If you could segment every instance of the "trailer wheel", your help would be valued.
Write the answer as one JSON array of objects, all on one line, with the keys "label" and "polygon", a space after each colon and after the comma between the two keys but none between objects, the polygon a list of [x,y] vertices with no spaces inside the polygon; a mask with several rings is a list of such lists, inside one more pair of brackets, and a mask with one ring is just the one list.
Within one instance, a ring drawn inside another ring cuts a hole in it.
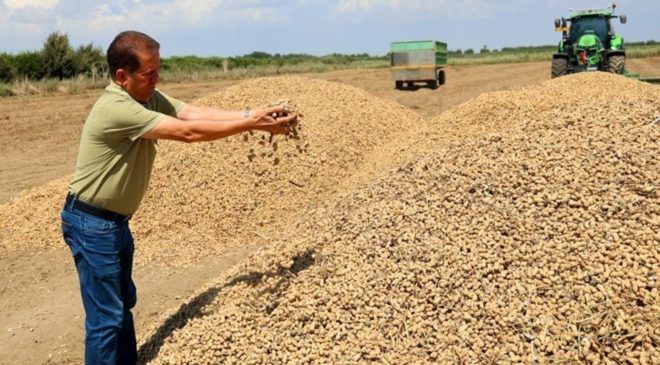
[{"label": "trailer wheel", "polygon": [[446,81],[446,78],[444,70],[440,70],[438,74],[438,84],[440,85],[444,85]]},{"label": "trailer wheel", "polygon": [[403,81],[395,81],[395,89],[399,90],[403,89]]},{"label": "trailer wheel", "polygon": [[438,80],[431,80],[427,81],[427,86],[432,89],[437,89],[439,85],[438,84]]}]

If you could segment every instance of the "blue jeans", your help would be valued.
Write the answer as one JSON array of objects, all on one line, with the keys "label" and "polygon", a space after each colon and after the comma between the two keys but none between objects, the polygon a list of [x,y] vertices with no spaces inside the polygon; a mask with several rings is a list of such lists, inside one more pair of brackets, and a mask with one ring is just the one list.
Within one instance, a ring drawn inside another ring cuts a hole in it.
[{"label": "blue jeans", "polygon": [[137,364],[137,350],[133,318],[130,309],[134,307],[136,302],[136,289],[131,277],[134,249],[134,243],[127,221],[109,221],[76,209],[68,203],[61,212],[63,236],[72,253],[78,274],[82,299],[86,315],[85,324],[85,364]]}]

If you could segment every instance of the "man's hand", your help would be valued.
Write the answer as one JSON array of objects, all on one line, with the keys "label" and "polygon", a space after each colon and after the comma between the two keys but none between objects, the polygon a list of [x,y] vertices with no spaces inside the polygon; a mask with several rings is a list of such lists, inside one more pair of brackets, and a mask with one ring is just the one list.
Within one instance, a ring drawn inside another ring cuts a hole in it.
[{"label": "man's hand", "polygon": [[275,135],[280,134],[288,134],[291,129],[291,123],[297,120],[298,116],[297,114],[288,114],[283,106],[277,106],[253,111],[253,115],[251,117],[255,126],[254,129],[261,130]]}]

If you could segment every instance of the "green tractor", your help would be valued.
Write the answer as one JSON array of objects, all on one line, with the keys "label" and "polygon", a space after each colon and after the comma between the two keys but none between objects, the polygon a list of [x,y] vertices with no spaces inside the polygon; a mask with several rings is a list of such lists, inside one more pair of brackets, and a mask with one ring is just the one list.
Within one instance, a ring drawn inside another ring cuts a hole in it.
[{"label": "green tractor", "polygon": [[571,10],[571,15],[569,19],[563,18],[555,20],[555,27],[557,31],[561,31],[563,36],[558,48],[558,52],[553,55],[551,76],[553,78],[576,72],[589,71],[605,71],[620,74],[624,74],[625,64],[625,51],[623,43],[623,38],[615,33],[610,20],[617,17],[623,25],[627,20],[626,15],[613,15],[616,5],[612,4],[609,8],[603,9]]}]

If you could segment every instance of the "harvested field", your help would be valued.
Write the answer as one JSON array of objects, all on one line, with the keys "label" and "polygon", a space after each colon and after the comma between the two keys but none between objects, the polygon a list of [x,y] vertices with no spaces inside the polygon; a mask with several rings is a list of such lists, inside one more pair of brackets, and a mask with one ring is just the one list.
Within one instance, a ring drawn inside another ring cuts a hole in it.
[{"label": "harvested field", "polygon": [[[157,364],[368,363],[660,363],[660,327],[658,281],[660,258],[659,138],[660,88],[607,74],[581,74],[549,81],[538,87],[483,95],[448,112],[431,122],[441,128],[421,132],[435,142],[420,145],[415,155],[384,176],[356,189],[353,193],[310,214],[290,236],[282,237],[191,300],[208,304],[187,307],[189,322],[166,338],[162,348],[144,347],[142,355]],[[434,131],[461,130],[449,136]],[[585,83],[599,87],[582,88]]]},{"label": "harvested field", "polygon": [[[192,359],[201,351],[231,362],[266,348],[268,362],[318,355],[330,347],[340,364],[407,360],[423,363],[425,351],[435,345],[437,357],[447,362],[484,363],[501,349],[500,363],[527,362],[531,355],[547,362],[588,362],[587,355],[601,350],[603,363],[625,363],[622,356],[632,358],[631,363],[657,362],[658,326],[657,281],[658,265],[657,124],[638,128],[658,115],[658,87],[600,74],[574,76],[523,89],[519,86],[536,84],[549,77],[547,63],[448,68],[449,83],[438,90],[394,91],[387,70],[342,71],[308,76],[353,84],[368,92],[320,81],[286,77],[286,92],[271,93],[268,79],[251,81],[209,96],[203,101],[241,108],[289,98],[304,113],[302,141],[279,141],[277,151],[254,135],[245,142],[242,136],[202,146],[162,142],[149,194],[133,223],[137,244],[135,277],[141,294],[135,314],[143,359],[161,363],[168,359]],[[0,210],[0,255],[3,259],[0,311],[0,363],[81,363],[82,313],[74,269],[60,237],[58,215],[68,177],[14,195],[18,191],[72,171],[80,119],[97,95],[91,94],[66,104],[63,97],[43,97],[76,117],[43,124],[41,116],[54,114],[40,109],[39,97],[9,98],[0,105],[0,119],[13,131],[0,139],[2,186]],[[173,96],[204,95],[192,85],[175,85]],[[193,290],[214,276],[215,282],[184,301]],[[217,338],[232,331],[227,347],[217,348]],[[244,256],[265,245],[272,247],[244,262]],[[222,90],[229,83],[207,83],[204,90]],[[557,341],[570,330],[575,347]],[[373,361],[361,348],[381,351]],[[43,125],[53,129],[53,134],[29,127]],[[421,301],[433,293],[441,304]],[[657,63],[650,62],[648,74],[657,74]],[[306,353],[291,342],[302,344],[316,352]],[[515,90],[479,95],[492,90]],[[458,318],[464,312],[475,320]],[[247,343],[246,336],[262,339]]]}]

